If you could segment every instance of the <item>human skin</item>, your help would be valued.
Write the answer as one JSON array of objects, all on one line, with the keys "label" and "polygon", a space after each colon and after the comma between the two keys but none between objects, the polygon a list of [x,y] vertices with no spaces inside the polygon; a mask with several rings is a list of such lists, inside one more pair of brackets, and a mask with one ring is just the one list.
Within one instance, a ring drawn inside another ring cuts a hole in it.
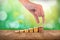
[{"label": "human skin", "polygon": [[[43,9],[41,5],[33,3],[28,0],[19,0],[28,11],[32,13],[32,14],[35,18],[37,23],[40,23],[39,18],[40,17],[42,17],[43,23],[44,25],[45,18]],[[39,32],[43,32],[43,27],[41,27],[43,26],[39,27],[38,31],[39,29]],[[18,31],[14,31],[16,32],[20,32],[19,29]]]},{"label": "human skin", "polygon": [[39,17],[43,17],[42,18],[44,24],[44,14],[42,6],[38,4],[33,3],[28,0],[19,0],[24,6],[27,10],[28,8],[28,12],[29,10],[33,15],[35,18],[37,23],[40,23],[39,18]]}]

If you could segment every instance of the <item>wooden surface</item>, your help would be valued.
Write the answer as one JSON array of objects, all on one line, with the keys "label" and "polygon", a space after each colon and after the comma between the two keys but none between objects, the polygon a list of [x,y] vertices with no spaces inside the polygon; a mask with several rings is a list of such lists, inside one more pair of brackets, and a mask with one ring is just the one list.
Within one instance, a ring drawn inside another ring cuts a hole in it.
[{"label": "wooden surface", "polygon": [[45,40],[50,39],[48,40],[53,39],[58,39],[59,40],[60,38],[60,31],[56,30],[58,31],[48,30],[50,31],[47,30],[42,33],[16,33],[13,31],[1,31],[0,29],[0,40],[13,40],[26,39],[47,39]]}]

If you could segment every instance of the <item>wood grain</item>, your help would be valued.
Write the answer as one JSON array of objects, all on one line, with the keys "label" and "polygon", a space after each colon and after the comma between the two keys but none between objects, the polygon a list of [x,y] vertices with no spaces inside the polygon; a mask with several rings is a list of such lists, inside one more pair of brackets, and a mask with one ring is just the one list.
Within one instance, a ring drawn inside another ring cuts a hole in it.
[{"label": "wood grain", "polygon": [[60,31],[58,30],[46,30],[42,33],[18,33],[13,31],[12,29],[12,31],[8,30],[10,31],[4,30],[0,30],[0,40],[13,40],[26,39],[37,39],[35,40],[39,39],[43,39],[47,40],[50,39],[48,40],[52,39],[56,39],[54,40],[58,39],[59,40],[60,38]]}]

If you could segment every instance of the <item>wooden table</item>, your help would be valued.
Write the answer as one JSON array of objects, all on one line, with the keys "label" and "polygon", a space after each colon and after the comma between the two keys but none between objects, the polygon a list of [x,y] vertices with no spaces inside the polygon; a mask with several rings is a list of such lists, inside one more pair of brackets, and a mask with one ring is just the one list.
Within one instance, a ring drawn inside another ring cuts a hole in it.
[{"label": "wooden table", "polygon": [[16,40],[25,39],[29,40],[27,39],[33,39],[31,40],[36,39],[36,40],[39,39],[45,40],[44,39],[46,40],[51,39],[49,40],[54,39],[57,40],[55,39],[60,39],[60,31],[59,30],[55,31],[57,30],[46,30],[42,33],[15,33],[14,31],[10,31],[9,29],[9,31],[5,30],[4,32],[4,30],[0,30],[0,40]]}]

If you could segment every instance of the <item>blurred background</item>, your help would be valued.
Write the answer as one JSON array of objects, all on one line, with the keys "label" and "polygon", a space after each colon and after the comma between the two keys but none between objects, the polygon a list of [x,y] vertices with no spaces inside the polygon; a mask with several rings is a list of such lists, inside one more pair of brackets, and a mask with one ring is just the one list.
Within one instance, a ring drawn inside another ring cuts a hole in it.
[{"label": "blurred background", "polygon": [[40,4],[43,6],[45,16],[45,20],[44,29],[47,30],[60,30],[60,1],[58,0],[30,0],[35,3]]},{"label": "blurred background", "polygon": [[[12,29],[17,29],[18,28],[18,29],[21,29],[24,30],[24,29],[34,28],[35,26],[38,27],[40,24],[39,25],[36,22],[33,16],[24,7],[22,7],[21,3],[18,2],[18,0],[15,0],[15,1],[13,0],[13,1],[12,0],[0,0],[0,29],[10,29],[11,27]],[[44,11],[44,15],[45,15],[45,22],[43,26],[44,26],[44,30],[60,30],[60,1],[59,0],[30,0],[31,2],[42,5]],[[23,11],[21,10],[24,9]],[[28,15],[27,13],[29,13]],[[21,13],[19,14],[19,13]],[[21,18],[19,19],[19,18]],[[30,20],[28,21],[28,20]],[[20,6],[19,6],[20,5]],[[24,11],[24,12],[23,11]],[[23,13],[23,14],[22,14]],[[26,14],[26,15],[25,14]],[[24,18],[25,18],[25,19]],[[34,21],[33,20],[34,20]],[[41,20],[40,20],[41,21]],[[30,21],[30,22],[29,22]],[[33,23],[32,23],[33,22]]]}]

